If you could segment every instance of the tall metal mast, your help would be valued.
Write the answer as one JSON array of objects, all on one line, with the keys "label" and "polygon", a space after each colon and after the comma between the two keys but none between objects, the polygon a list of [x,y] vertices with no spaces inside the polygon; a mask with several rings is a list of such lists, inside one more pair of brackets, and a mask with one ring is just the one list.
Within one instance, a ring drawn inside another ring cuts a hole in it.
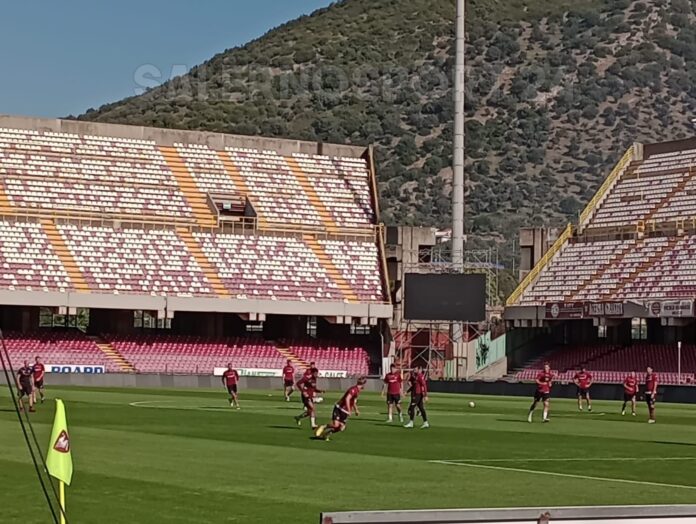
[{"label": "tall metal mast", "polygon": [[464,170],[465,154],[464,150],[465,138],[465,110],[464,106],[465,100],[465,0],[457,0],[456,17],[456,51],[454,89],[455,116],[454,125],[453,176],[452,207],[452,263],[457,271],[463,271],[464,263]]}]

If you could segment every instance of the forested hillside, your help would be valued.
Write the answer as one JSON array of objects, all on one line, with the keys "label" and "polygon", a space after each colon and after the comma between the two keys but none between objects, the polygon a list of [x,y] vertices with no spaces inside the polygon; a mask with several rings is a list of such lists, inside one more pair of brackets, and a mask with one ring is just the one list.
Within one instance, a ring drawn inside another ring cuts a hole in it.
[{"label": "forested hillside", "polygon": [[[475,243],[507,242],[500,255],[510,256],[509,243],[519,226],[564,222],[582,207],[616,160],[633,140],[652,141],[680,138],[692,133],[691,120],[696,99],[696,9],[694,0],[473,0],[469,1],[467,75],[468,230]],[[454,0],[347,0],[280,27],[243,47],[227,50],[182,76],[140,96],[90,111],[79,118],[99,121],[377,145],[384,221],[394,224],[448,225],[450,218],[453,38]]]}]

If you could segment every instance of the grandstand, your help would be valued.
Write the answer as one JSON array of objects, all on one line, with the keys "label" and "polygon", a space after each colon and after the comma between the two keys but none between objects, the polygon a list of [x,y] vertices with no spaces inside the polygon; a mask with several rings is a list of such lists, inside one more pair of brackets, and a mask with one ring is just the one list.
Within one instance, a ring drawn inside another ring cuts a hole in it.
[{"label": "grandstand", "polygon": [[[211,373],[232,358],[238,368],[279,369],[288,357],[302,367],[314,359],[324,370],[363,375],[381,356],[381,336],[392,313],[386,276],[372,148],[56,120],[0,116],[0,325],[8,331],[9,349],[18,360],[40,354],[50,363],[72,365],[101,365],[111,372]],[[69,316],[88,309],[89,325],[83,329],[39,329],[41,309]],[[133,319],[144,310],[156,318],[160,329],[136,327]]]},{"label": "grandstand", "polygon": [[[573,370],[582,364],[596,371],[596,379],[605,382],[618,382],[631,370],[642,371],[649,363],[662,372],[663,383],[693,383],[696,370],[696,318],[694,311],[696,283],[696,138],[657,144],[634,144],[626,152],[582,213],[577,226],[569,225],[524,279],[508,300],[505,317],[512,329],[508,334],[510,367],[518,369],[514,376],[520,379],[530,379],[546,358],[563,379],[572,380]],[[680,365],[677,353],[677,342],[684,342]]]}]

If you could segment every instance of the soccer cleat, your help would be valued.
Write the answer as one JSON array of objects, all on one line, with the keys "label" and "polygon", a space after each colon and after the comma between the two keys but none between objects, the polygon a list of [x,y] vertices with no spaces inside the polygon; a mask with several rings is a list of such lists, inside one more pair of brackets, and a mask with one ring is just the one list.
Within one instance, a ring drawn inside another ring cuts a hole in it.
[{"label": "soccer cleat", "polygon": [[413,421],[409,421],[408,423],[404,425],[404,428],[413,428],[414,426],[414,425]]},{"label": "soccer cleat", "polygon": [[29,412],[33,412],[32,413],[36,411],[34,407],[30,407],[29,410]]},{"label": "soccer cleat", "polygon": [[530,412],[527,419],[529,423],[532,423],[533,419],[532,418],[532,414],[533,416],[532,412]]},{"label": "soccer cleat", "polygon": [[316,428],[314,433],[317,438],[320,438],[325,430],[326,429],[326,425],[321,425]]},{"label": "soccer cleat", "polygon": [[238,410],[240,410],[241,408],[238,404],[236,408]]},{"label": "soccer cleat", "polygon": [[651,419],[647,422],[650,424],[655,424],[656,422],[656,420],[652,419]]},{"label": "soccer cleat", "polygon": [[430,426],[428,422],[427,421],[425,422],[421,425],[420,429],[428,429]]},{"label": "soccer cleat", "polygon": [[399,419],[400,423],[403,423],[403,415],[401,414],[399,414]]},{"label": "soccer cleat", "polygon": [[580,407],[577,409],[581,412],[584,410],[582,409],[584,408]]},{"label": "soccer cleat", "polygon": [[543,423],[547,423],[551,421],[550,420],[549,418],[546,418],[542,420]]},{"label": "soccer cleat", "polygon": [[636,416],[636,412],[632,412],[632,416],[636,417],[634,416]]},{"label": "soccer cleat", "polygon": [[626,412],[624,409],[621,413],[622,416],[625,416]]},{"label": "soccer cleat", "polygon": [[393,421],[393,419],[392,418],[388,418],[386,421],[386,423],[392,423]]},{"label": "soccer cleat", "polygon": [[301,427],[302,423],[301,422],[301,417],[297,416],[295,416],[294,419],[297,425]]},{"label": "soccer cleat", "polygon": [[588,412],[592,412],[592,407],[589,407],[588,410]]}]

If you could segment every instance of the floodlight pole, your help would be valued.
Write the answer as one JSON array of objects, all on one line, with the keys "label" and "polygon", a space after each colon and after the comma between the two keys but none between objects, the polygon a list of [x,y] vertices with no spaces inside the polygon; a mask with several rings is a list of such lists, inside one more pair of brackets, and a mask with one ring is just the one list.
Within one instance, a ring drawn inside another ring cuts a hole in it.
[{"label": "floodlight pole", "polygon": [[452,189],[452,262],[456,271],[463,272],[464,260],[464,175],[465,153],[465,0],[457,0],[456,17],[456,47],[454,85],[454,101],[455,105],[454,120],[453,176]]},{"label": "floodlight pole", "polygon": [[[454,102],[455,106],[454,115],[453,171],[452,194],[452,264],[455,272],[464,273],[464,175],[465,153],[465,7],[465,0],[456,0],[456,46],[454,81]],[[464,354],[464,341],[463,332],[464,326],[462,322],[453,322],[451,335],[456,354]],[[467,351],[465,375],[465,379],[469,379],[470,357]]]}]

